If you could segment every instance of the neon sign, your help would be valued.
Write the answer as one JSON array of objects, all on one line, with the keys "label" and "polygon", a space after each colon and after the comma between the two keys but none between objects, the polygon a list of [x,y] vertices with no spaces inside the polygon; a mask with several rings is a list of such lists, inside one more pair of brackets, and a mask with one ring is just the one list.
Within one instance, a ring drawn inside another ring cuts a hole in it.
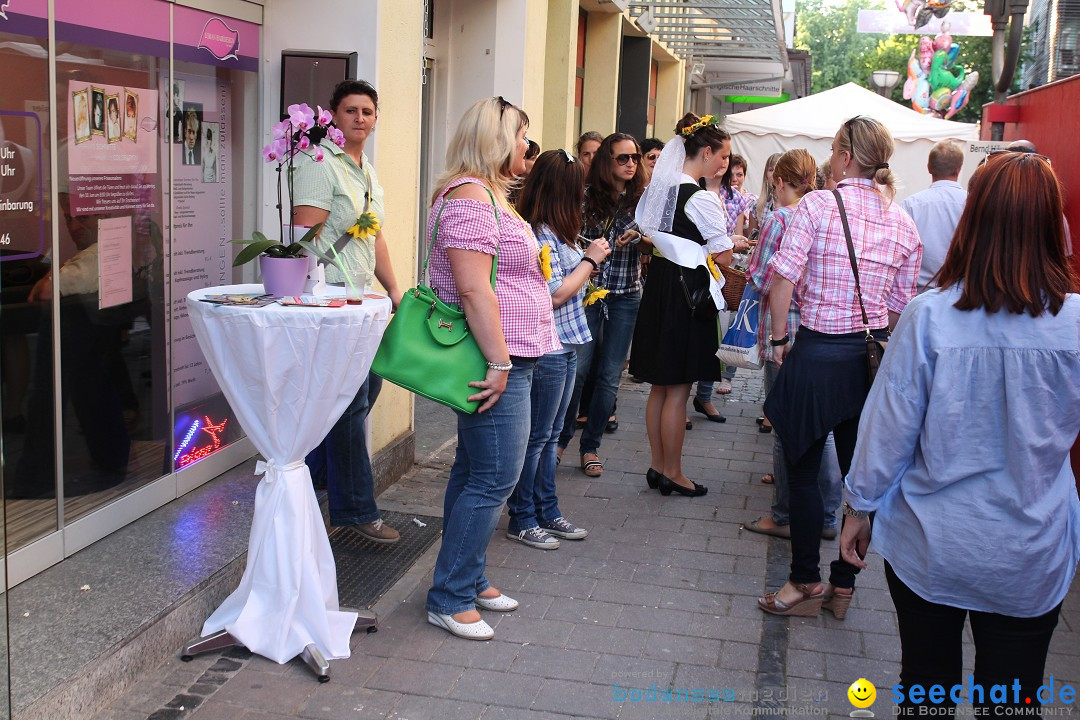
[{"label": "neon sign", "polygon": [[[214,424],[208,416],[204,416],[202,424],[197,419],[193,424],[186,437],[177,452],[177,456],[174,460],[178,469],[205,458],[219,450],[222,445],[221,438],[229,418],[223,419],[220,423]],[[183,453],[198,429],[210,435],[211,439],[210,444],[195,448],[189,452]]]}]

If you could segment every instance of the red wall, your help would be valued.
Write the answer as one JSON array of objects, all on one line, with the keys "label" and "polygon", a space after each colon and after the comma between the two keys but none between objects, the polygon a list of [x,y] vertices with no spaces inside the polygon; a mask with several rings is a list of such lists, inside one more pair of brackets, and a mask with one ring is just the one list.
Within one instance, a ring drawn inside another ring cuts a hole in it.
[{"label": "red wall", "polygon": [[[1028,139],[1035,144],[1039,152],[1049,158],[1065,192],[1065,214],[1070,227],[1073,250],[1073,265],[1080,276],[1080,142],[1077,138],[1078,120],[1080,113],[1080,75],[1008,97],[1002,104],[1021,108],[1019,122],[1004,124],[1004,140]],[[1072,451],[1072,466],[1080,490],[1080,437]],[[983,109],[983,121],[981,125],[981,140],[991,140],[991,124],[986,120],[988,104]]]}]

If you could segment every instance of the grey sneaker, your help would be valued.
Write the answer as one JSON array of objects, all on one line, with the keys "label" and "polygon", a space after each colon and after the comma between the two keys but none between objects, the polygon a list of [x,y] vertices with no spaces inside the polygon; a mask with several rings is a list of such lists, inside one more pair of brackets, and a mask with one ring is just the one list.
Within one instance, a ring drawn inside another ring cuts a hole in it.
[{"label": "grey sneaker", "polygon": [[369,523],[352,526],[358,533],[366,539],[379,544],[392,544],[398,542],[400,538],[400,533],[390,526],[384,524],[381,518]]},{"label": "grey sneaker", "polygon": [[564,539],[575,540],[583,539],[588,536],[588,531],[582,528],[577,527],[561,516],[551,522],[541,526],[542,530],[550,534]]},{"label": "grey sneaker", "polygon": [[517,541],[534,548],[545,550],[551,550],[558,549],[560,544],[558,539],[550,535],[542,529],[534,527],[518,532],[520,533],[514,534],[508,531],[507,536],[509,539]]}]

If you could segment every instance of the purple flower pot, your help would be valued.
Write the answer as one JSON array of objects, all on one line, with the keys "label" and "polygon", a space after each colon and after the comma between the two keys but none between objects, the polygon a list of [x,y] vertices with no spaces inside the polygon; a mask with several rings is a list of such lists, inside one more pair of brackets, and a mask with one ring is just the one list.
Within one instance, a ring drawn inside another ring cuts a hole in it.
[{"label": "purple flower pot", "polygon": [[261,255],[259,259],[265,293],[279,297],[286,296],[297,296],[303,293],[308,271],[308,257],[290,258],[278,258]]}]

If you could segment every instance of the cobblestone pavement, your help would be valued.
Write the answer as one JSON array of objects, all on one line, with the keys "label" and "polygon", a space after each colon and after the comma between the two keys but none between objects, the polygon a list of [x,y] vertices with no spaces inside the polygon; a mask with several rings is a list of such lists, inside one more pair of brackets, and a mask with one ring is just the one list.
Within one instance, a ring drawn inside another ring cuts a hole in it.
[{"label": "cobblestone pavement", "polygon": [[[603,439],[604,476],[589,479],[575,466],[574,445],[558,474],[560,505],[567,518],[591,531],[584,542],[563,541],[559,551],[538,551],[505,538],[505,513],[488,550],[489,579],[522,604],[514,614],[484,613],[497,638],[485,643],[459,640],[427,623],[423,605],[438,545],[430,550],[375,607],[382,621],[378,634],[354,636],[351,659],[332,662],[332,681],[321,686],[298,660],[282,666],[244,652],[204,655],[187,664],[173,658],[100,715],[98,720],[214,720],[387,718],[401,720],[612,718],[718,718],[745,715],[848,715],[847,687],[864,676],[879,688],[873,709],[878,718],[893,715],[890,687],[898,681],[900,643],[880,558],[872,554],[845,622],[826,614],[813,619],[767,617],[755,607],[755,597],[783,583],[789,558],[787,541],[748,533],[739,526],[769,511],[772,490],[759,477],[770,470],[772,435],[758,434],[755,421],[761,398],[761,373],[738,371],[732,394],[721,404],[728,423],[713,425],[691,411],[694,428],[687,436],[684,462],[688,476],[710,487],[703,498],[662,497],[643,482],[649,460],[642,415],[648,386],[625,381],[619,393],[619,430]],[[379,499],[381,508],[441,516],[442,491],[453,456],[452,443],[429,457]],[[1080,584],[1075,584],[1064,605],[1046,671],[1057,683],[1080,684]],[[686,690],[682,701],[651,701],[654,692]],[[823,569],[837,553],[837,542],[822,541]],[[694,687],[730,701],[695,701]],[[973,650],[967,633],[966,672],[971,672]]]}]

